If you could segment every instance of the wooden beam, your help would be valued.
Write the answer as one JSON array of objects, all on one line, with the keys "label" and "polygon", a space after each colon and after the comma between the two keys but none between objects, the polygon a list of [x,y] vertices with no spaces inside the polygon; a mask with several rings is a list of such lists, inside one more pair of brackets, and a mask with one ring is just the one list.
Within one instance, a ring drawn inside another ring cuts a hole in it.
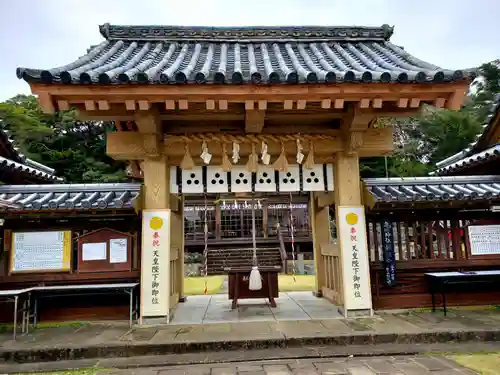
[{"label": "wooden beam", "polygon": [[136,103],[135,100],[125,100],[125,107],[127,111],[135,111],[136,107]]},{"label": "wooden beam", "polygon": [[215,108],[215,101],[213,100],[206,100],[206,109],[209,110],[214,110]]},{"label": "wooden beam", "polygon": [[39,95],[38,93],[38,98],[40,106],[41,107],[43,112],[47,114],[54,114],[56,111],[51,95],[48,93],[40,93]]},{"label": "wooden beam", "polygon": [[138,103],[139,109],[142,111],[146,111],[150,109],[151,107],[151,103],[149,101],[145,100],[139,100]]},{"label": "wooden beam", "polygon": [[218,102],[219,106],[219,110],[224,110],[224,111],[228,109],[228,101],[226,100],[219,100]]},{"label": "wooden beam", "polygon": [[400,108],[406,108],[408,106],[409,100],[408,98],[401,98],[399,99],[398,99],[397,103],[397,107]]},{"label": "wooden beam", "polygon": [[446,102],[446,99],[441,97],[440,98],[436,98],[433,103],[433,105],[437,108],[443,108]]},{"label": "wooden beam", "polygon": [[374,98],[372,104],[373,104],[373,108],[382,108],[383,100],[379,98]]},{"label": "wooden beam", "polygon": [[267,101],[265,100],[259,100],[258,103],[258,109],[264,111],[267,109]]},{"label": "wooden beam", "polygon": [[90,111],[95,111],[96,107],[95,105],[95,101],[91,100],[85,100],[84,104],[85,108],[85,110]]},{"label": "wooden beam", "polygon": [[410,107],[413,108],[418,108],[420,105],[420,99],[416,98],[412,98],[410,101]]},{"label": "wooden beam", "polygon": [[343,109],[344,107],[344,99],[335,99],[334,106],[335,109]]},{"label": "wooden beam", "polygon": [[245,115],[245,131],[248,133],[258,133],[262,132],[263,128],[264,128],[265,110],[259,110],[253,109],[251,110],[246,110]]},{"label": "wooden beam", "polygon": [[179,108],[181,110],[187,110],[189,105],[187,100],[179,100],[179,104],[178,102]]},{"label": "wooden beam", "polygon": [[166,110],[175,110],[176,106],[175,101],[173,100],[166,100],[165,102],[165,106]]},{"label": "wooden beam", "polygon": [[101,110],[106,111],[110,109],[110,105],[108,101],[106,100],[98,100],[98,109]]},{"label": "wooden beam", "polygon": [[289,110],[293,109],[293,100],[284,100],[284,108],[285,110]]},{"label": "wooden beam", "polygon": [[245,110],[253,110],[254,108],[254,101],[252,100],[248,100],[246,101],[245,102]]},{"label": "wooden beam", "polygon": [[155,101],[160,101],[170,99],[179,100],[179,98],[188,100],[205,101],[207,97],[216,100],[222,99],[231,100],[267,100],[271,97],[273,101],[290,100],[300,100],[305,98],[309,101],[320,101],[326,97],[347,98],[371,99],[377,97],[383,97],[385,101],[392,97],[394,101],[401,97],[420,97],[421,95],[432,94],[436,97],[441,93],[451,93],[460,88],[468,88],[468,82],[446,82],[448,83],[414,84],[372,83],[368,84],[346,83],[339,85],[304,84],[294,85],[200,85],[196,84],[184,85],[163,85],[159,84],[143,85],[116,86],[47,84],[32,83],[30,86],[34,94],[45,92],[51,95],[64,96],[90,96],[98,100],[100,96],[110,96],[117,100],[121,96],[125,100],[132,96],[136,98],[143,96],[156,96],[164,99]]},{"label": "wooden beam", "polygon": [[65,111],[70,109],[70,105],[69,105],[68,101],[64,100],[58,100],[58,106],[59,110]]},{"label": "wooden beam", "polygon": [[346,144],[344,148],[346,152],[347,156],[356,153],[363,145],[363,132],[359,131],[348,131],[346,139],[345,137],[346,143]]},{"label": "wooden beam", "polygon": [[[157,146],[154,140],[155,133],[119,132],[112,132],[107,135],[107,154],[118,160],[140,160],[158,153]],[[368,129],[363,132],[363,144],[357,151],[358,155],[365,157],[386,155],[393,151],[392,128],[383,128],[379,129]],[[331,139],[322,139],[315,141],[315,160],[332,160],[335,152],[344,151],[345,144],[339,130],[338,137]],[[185,153],[183,137],[167,134],[164,138],[162,149],[159,153],[180,162]],[[222,156],[222,149],[219,141],[209,141],[208,146],[213,156],[212,164]],[[296,156],[296,142],[288,141],[284,143],[286,155],[290,155],[290,163]],[[281,151],[281,142],[268,142],[268,150],[271,155],[277,157]],[[201,142],[193,141],[188,144],[193,158],[197,163],[196,156],[200,154]],[[240,146],[240,155],[243,161],[251,152],[251,142],[242,142]],[[308,144],[304,144],[304,151],[308,152]]]},{"label": "wooden beam", "polygon": [[306,108],[307,100],[298,100],[297,103],[297,109],[300,110],[304,110]]},{"label": "wooden beam", "polygon": [[330,109],[331,105],[331,99],[323,99],[321,102],[321,108],[324,109]]},{"label": "wooden beam", "polygon": [[465,91],[467,90],[459,89],[450,95],[450,97],[446,102],[446,108],[448,109],[455,110],[459,110],[464,102],[467,92]]},{"label": "wooden beam", "polygon": [[359,107],[363,109],[371,107],[370,106],[370,99],[366,98],[362,98],[364,99],[361,99],[359,103]]}]

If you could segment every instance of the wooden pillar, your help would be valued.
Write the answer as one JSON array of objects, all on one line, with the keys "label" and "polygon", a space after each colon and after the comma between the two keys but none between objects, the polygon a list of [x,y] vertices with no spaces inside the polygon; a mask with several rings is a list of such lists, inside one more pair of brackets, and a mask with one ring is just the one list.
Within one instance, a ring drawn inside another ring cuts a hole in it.
[{"label": "wooden pillar", "polygon": [[324,260],[321,253],[321,245],[329,244],[330,240],[329,221],[329,206],[319,208],[314,193],[310,193],[309,210],[310,224],[313,242],[313,251],[315,270],[315,285],[314,294],[318,297],[322,295],[322,288],[327,286],[326,283]]},{"label": "wooden pillar", "polygon": [[171,317],[170,310],[176,303],[171,301],[171,291],[175,282],[171,276],[171,245],[176,243],[172,239],[171,229],[172,225],[172,217],[170,208],[170,170],[167,157],[162,154],[162,142],[163,136],[161,126],[161,121],[157,113],[153,111],[136,113],[136,124],[140,132],[148,136],[148,141],[145,145],[145,155],[143,161],[143,168],[144,184],[142,238],[141,273],[141,306],[140,310],[142,323],[154,321],[168,323]]},{"label": "wooden pillar", "polygon": [[339,151],[336,156],[334,172],[336,219],[341,258],[341,284],[343,288],[343,302],[342,311],[345,316],[366,315],[372,315],[372,303],[370,283],[368,246],[367,244],[365,210],[363,205],[360,187],[359,158],[357,154],[353,153],[347,154]]},{"label": "wooden pillar", "polygon": [[170,301],[170,307],[174,306],[178,301],[184,301],[184,248],[185,250],[184,241],[184,202],[183,197],[178,197],[175,195],[171,195],[172,224],[171,227],[171,252],[176,254],[175,270],[176,268],[175,279],[175,286],[174,295],[176,298],[172,301]]}]

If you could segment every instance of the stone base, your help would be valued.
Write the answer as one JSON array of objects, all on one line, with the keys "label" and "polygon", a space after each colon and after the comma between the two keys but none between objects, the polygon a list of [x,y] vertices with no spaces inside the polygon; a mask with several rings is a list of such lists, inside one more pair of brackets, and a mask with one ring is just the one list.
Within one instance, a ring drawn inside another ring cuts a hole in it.
[{"label": "stone base", "polygon": [[373,316],[373,310],[371,309],[351,310],[347,310],[347,312],[345,311],[343,307],[339,307],[338,310],[340,314],[347,317],[347,318],[366,317]]},{"label": "stone base", "polygon": [[[164,316],[166,317],[144,317],[142,320],[142,325],[164,325],[168,324],[168,317]],[[172,318],[173,317],[170,317],[170,321]]]},{"label": "stone base", "polygon": [[319,291],[314,291],[312,292],[313,296],[315,296],[317,298],[322,298],[323,296],[322,292],[321,291],[317,292]]},{"label": "stone base", "polygon": [[179,299],[179,303],[183,303],[187,301],[187,296],[181,296]]}]

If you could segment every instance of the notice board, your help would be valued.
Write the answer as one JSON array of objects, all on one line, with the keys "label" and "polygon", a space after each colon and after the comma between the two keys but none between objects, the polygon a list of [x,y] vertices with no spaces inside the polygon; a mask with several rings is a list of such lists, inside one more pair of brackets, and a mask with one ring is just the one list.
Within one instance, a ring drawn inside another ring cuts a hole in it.
[{"label": "notice board", "polygon": [[103,228],[87,233],[79,237],[77,241],[78,251],[78,272],[82,273],[87,272],[130,271],[132,266],[132,246],[133,238],[129,233],[125,233],[109,228]]},{"label": "notice board", "polygon": [[500,225],[471,225],[467,227],[470,255],[472,256],[498,256],[500,253]]},{"label": "notice board", "polygon": [[71,231],[43,231],[41,232],[13,232],[12,237],[10,273],[23,272],[65,271],[71,271]]}]

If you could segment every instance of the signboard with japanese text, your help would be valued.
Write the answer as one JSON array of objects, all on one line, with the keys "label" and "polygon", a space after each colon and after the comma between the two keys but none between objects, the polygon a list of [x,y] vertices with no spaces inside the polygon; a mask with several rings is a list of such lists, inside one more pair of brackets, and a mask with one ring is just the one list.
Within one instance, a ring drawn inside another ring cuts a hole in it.
[{"label": "signboard with japanese text", "polygon": [[166,317],[169,321],[170,269],[170,210],[166,209],[164,210],[143,210],[142,239],[141,276],[141,317]]},{"label": "signboard with japanese text", "polygon": [[338,230],[342,256],[344,283],[344,310],[361,310],[372,309],[370,282],[368,250],[367,246],[366,227],[365,215],[363,206],[337,206],[338,222]]},{"label": "signboard with japanese text", "polygon": [[392,286],[396,284],[396,261],[394,239],[393,225],[392,221],[388,219],[384,219],[381,223],[382,231],[382,245],[384,265],[384,282],[386,286]]},{"label": "signboard with japanese text", "polygon": [[45,232],[13,232],[12,238],[10,272],[33,272],[56,271],[71,271],[71,252],[72,248],[71,231],[47,231]]}]

